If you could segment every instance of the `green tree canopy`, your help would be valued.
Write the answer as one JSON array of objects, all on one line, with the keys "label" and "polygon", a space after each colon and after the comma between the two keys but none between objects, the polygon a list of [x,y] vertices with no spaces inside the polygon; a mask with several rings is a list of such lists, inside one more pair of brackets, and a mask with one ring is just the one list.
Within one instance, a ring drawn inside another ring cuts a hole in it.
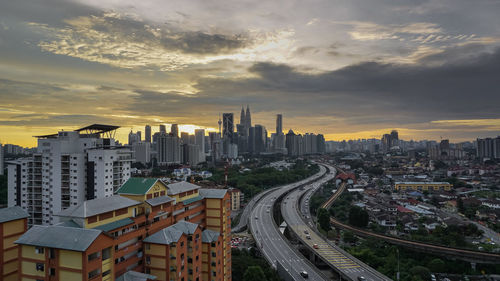
[{"label": "green tree canopy", "polygon": [[368,224],[369,220],[369,216],[367,211],[357,206],[352,206],[350,210],[349,211],[349,216],[348,218],[349,224],[359,227],[361,227],[365,228]]},{"label": "green tree canopy", "polygon": [[327,231],[330,230],[330,226],[329,217],[330,219],[329,213],[326,209],[322,208],[320,208],[317,215],[318,221],[319,224],[322,229]]},{"label": "green tree canopy", "polygon": [[265,281],[267,280],[263,271],[261,267],[259,266],[249,266],[246,270],[243,276],[243,281]]},{"label": "green tree canopy", "polygon": [[444,261],[438,258],[434,258],[436,259],[432,259],[428,264],[428,267],[430,271],[439,273],[446,272],[446,266]]}]

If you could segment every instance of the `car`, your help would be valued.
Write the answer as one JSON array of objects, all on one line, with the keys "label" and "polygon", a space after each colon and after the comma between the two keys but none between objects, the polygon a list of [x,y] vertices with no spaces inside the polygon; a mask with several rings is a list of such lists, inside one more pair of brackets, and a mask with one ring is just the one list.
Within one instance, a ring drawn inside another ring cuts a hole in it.
[{"label": "car", "polygon": [[433,274],[431,274],[431,281],[437,281],[436,276]]},{"label": "car", "polygon": [[310,241],[311,237],[310,235],[306,235],[306,239],[309,239]]},{"label": "car", "polygon": [[318,244],[313,244],[313,248],[315,249],[319,249],[319,248]]},{"label": "car", "polygon": [[300,270],[300,275],[304,278],[308,278],[308,273],[306,271],[302,270],[301,272]]},{"label": "car", "polygon": [[257,215],[256,217],[255,215],[255,219],[258,219]]},{"label": "car", "polygon": [[269,209],[265,212],[269,213],[271,211]]},{"label": "car", "polygon": [[305,235],[306,234],[309,234],[308,230],[304,230]]},{"label": "car", "polygon": [[366,278],[363,276],[358,276],[357,279],[359,281],[366,281]]}]

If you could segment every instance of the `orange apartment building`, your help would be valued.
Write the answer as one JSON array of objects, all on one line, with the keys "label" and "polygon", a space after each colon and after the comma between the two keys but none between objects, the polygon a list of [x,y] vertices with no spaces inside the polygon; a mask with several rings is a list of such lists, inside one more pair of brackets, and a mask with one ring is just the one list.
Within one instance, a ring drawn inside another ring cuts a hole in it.
[{"label": "orange apartment building", "polygon": [[19,280],[18,269],[18,245],[14,243],[19,237],[27,231],[27,218],[30,217],[28,213],[18,206],[0,209],[0,276],[0,280],[8,281]]},{"label": "orange apartment building", "polygon": [[[196,185],[185,182],[167,184],[160,180],[148,178],[130,178],[113,196],[86,201],[82,204],[71,207],[57,214],[61,221],[58,225],[32,228],[17,241],[19,245],[19,266],[24,280],[109,280],[122,279],[127,274],[142,272],[156,276],[158,280],[231,280],[230,225],[230,198],[226,190],[201,189]],[[94,238],[87,238],[86,243],[74,250],[64,243],[59,244],[56,238],[52,244],[42,240],[28,239],[42,234],[60,232],[63,237],[69,228],[80,235]],[[175,247],[172,251],[172,244],[144,243],[162,233],[176,233]],[[162,257],[168,267],[155,267]],[[216,252],[217,259],[208,258],[211,252]],[[214,270],[208,268],[216,260]],[[73,274],[71,279],[67,279],[69,272]],[[211,242],[203,243],[204,237]],[[35,269],[40,269],[43,263],[43,272]],[[73,267],[67,266],[69,261]],[[175,260],[170,256],[174,254]],[[153,254],[151,248],[155,249]]]}]

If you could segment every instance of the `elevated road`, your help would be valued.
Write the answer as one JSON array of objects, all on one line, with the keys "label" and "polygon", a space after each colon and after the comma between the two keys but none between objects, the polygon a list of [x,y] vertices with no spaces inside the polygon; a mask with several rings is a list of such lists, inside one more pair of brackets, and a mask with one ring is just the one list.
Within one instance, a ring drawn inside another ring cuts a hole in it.
[{"label": "elevated road", "polygon": [[259,193],[250,200],[244,208],[239,220],[238,224],[234,227],[232,228],[231,232],[233,233],[237,233],[241,232],[246,229],[248,221],[250,214],[254,207],[256,203],[257,202],[265,195],[277,189],[282,188],[280,187],[276,187],[271,189],[265,190]]},{"label": "elevated road", "polygon": [[281,205],[281,209],[282,215],[289,228],[307,248],[324,262],[334,269],[341,275],[343,279],[356,280],[361,276],[370,281],[379,280],[392,280],[360,261],[353,257],[333,243],[329,242],[318,234],[311,221],[305,222],[303,215],[307,218],[310,218],[308,207],[309,197],[322,185],[335,177],[335,169],[329,165],[330,172],[323,178],[310,184],[302,190],[300,189],[293,191],[284,198]]},{"label": "elevated road", "polygon": [[[249,219],[249,226],[252,234],[265,258],[272,266],[276,268],[278,262],[286,269],[293,280],[314,280],[316,281],[327,280],[308,260],[288,243],[283,235],[279,231],[273,219],[273,209],[276,199],[292,190],[312,181],[316,181],[326,173],[326,167],[320,167],[320,172],[309,178],[299,182],[284,186],[262,196],[261,200],[256,203]],[[306,271],[308,274],[308,278],[304,278],[299,272]]]}]

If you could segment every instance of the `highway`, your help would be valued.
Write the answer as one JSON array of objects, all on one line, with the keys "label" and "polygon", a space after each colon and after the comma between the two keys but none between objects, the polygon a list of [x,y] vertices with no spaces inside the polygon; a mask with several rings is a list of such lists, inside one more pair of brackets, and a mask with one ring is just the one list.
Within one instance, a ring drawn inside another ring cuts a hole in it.
[{"label": "highway", "polygon": [[232,228],[232,233],[238,233],[242,231],[246,228],[248,221],[249,216],[255,205],[255,203],[259,201],[264,195],[277,189],[281,188],[281,185],[280,187],[276,187],[271,189],[265,190],[259,193],[252,198],[247,204],[243,210],[238,223],[235,227]]},{"label": "highway", "polygon": [[[368,281],[383,280],[392,280],[360,261],[350,255],[334,244],[322,238],[315,230],[313,222],[309,220],[306,224],[305,218],[310,220],[310,216],[308,202],[313,193],[323,184],[335,177],[335,169],[329,165],[330,172],[320,180],[311,184],[303,190],[298,189],[290,193],[283,200],[281,206],[282,215],[288,226],[298,237],[302,242],[305,245],[326,263],[333,267],[343,275],[342,278],[353,280],[358,280],[357,278],[361,276],[365,277]],[[317,244],[317,250],[313,247]],[[300,211],[304,216],[303,218]]]},{"label": "highway", "polygon": [[[257,242],[257,246],[261,251],[266,259],[276,269],[277,261],[286,268],[294,280],[327,280],[307,259],[290,245],[279,231],[273,219],[273,207],[276,199],[297,187],[318,179],[326,173],[326,168],[320,165],[320,171],[311,177],[299,182],[284,186],[262,196],[261,200],[256,203],[249,219],[249,224],[250,230],[254,238]],[[299,273],[304,270],[308,273],[308,279],[304,278]]]}]

